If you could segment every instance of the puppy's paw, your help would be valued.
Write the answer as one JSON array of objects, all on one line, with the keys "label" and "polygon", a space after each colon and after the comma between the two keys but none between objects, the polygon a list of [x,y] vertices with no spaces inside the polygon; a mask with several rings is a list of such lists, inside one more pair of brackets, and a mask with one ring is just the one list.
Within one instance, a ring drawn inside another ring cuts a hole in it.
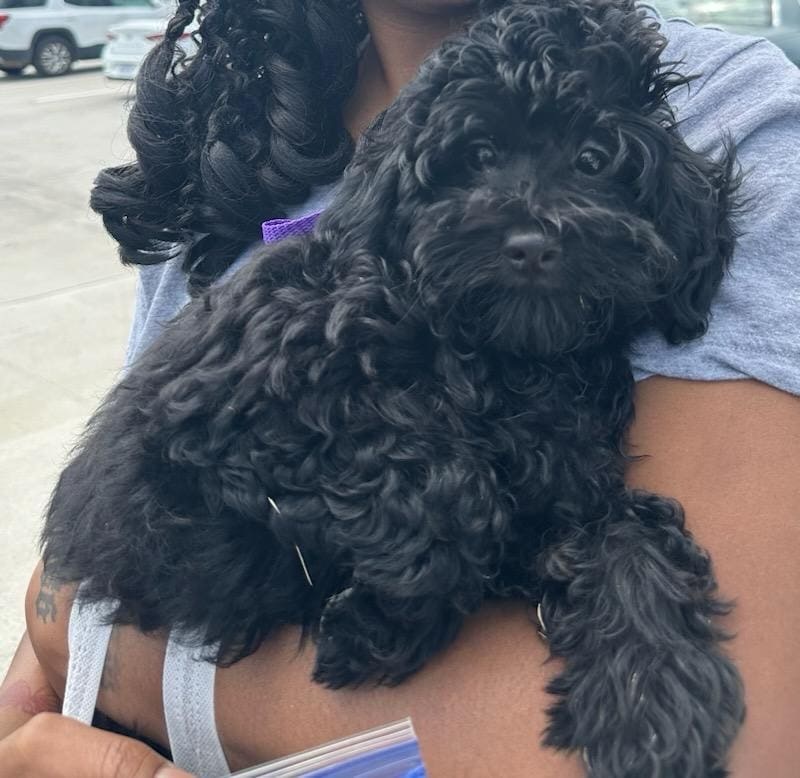
[{"label": "puppy's paw", "polygon": [[720,653],[686,643],[663,647],[623,644],[613,653],[589,656],[568,663],[567,670],[551,683],[549,691],[561,697],[549,710],[550,720],[545,740],[549,745],[582,752],[592,778],[641,778],[646,775],[667,778],[723,778],[728,751],[744,717],[743,691],[738,673],[730,661]]},{"label": "puppy's paw", "polygon": [[399,683],[410,672],[402,667],[398,650],[392,643],[401,640],[402,636],[397,634],[397,629],[386,623],[386,619],[368,592],[349,588],[328,600],[322,615],[313,680],[335,689],[347,686],[356,686],[370,681],[378,683],[392,684]]}]

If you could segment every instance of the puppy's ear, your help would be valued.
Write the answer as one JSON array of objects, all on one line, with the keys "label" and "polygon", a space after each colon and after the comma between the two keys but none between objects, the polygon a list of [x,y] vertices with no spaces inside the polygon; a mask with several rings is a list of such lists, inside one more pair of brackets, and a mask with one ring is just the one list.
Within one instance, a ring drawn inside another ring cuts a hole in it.
[{"label": "puppy's ear", "polygon": [[408,205],[414,201],[412,190],[415,186],[405,152],[406,145],[404,137],[407,128],[393,124],[398,130],[393,137],[381,126],[374,127],[363,138],[350,165],[346,171],[334,204],[325,214],[319,225],[324,230],[329,230],[335,241],[342,244],[348,251],[363,250],[382,255],[392,246],[402,245],[402,238],[407,231]]},{"label": "puppy's ear", "polygon": [[661,299],[654,307],[654,324],[672,344],[700,337],[707,329],[711,303],[731,259],[736,237],[734,218],[738,208],[737,194],[741,178],[736,164],[733,145],[726,142],[722,158],[715,160],[692,151],[682,140],[676,139],[669,164],[665,166],[667,175],[662,175],[655,200],[655,222],[659,233],[674,253],[672,265],[666,273]]}]

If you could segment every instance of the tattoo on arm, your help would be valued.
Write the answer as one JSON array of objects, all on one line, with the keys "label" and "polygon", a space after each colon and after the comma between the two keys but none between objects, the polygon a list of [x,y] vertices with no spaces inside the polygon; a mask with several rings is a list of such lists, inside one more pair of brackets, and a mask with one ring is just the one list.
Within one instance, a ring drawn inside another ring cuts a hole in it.
[{"label": "tattoo on arm", "polygon": [[44,571],[41,576],[40,589],[35,602],[37,617],[44,622],[55,622],[57,617],[57,609],[55,601],[55,594],[61,589],[61,585],[59,584]]},{"label": "tattoo on arm", "polygon": [[15,682],[0,690],[0,709],[14,709],[32,716],[44,712],[60,712],[60,702],[56,694],[50,687],[44,686],[33,691],[29,684],[23,680]]}]

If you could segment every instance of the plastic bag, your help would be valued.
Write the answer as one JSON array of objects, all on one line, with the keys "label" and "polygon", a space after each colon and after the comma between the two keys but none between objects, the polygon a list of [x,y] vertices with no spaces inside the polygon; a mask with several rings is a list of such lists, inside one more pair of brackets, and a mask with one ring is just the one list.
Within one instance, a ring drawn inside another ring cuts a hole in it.
[{"label": "plastic bag", "polygon": [[308,778],[425,778],[426,774],[417,739],[410,719],[406,719],[286,757],[235,773],[231,778],[292,778],[299,775]]}]

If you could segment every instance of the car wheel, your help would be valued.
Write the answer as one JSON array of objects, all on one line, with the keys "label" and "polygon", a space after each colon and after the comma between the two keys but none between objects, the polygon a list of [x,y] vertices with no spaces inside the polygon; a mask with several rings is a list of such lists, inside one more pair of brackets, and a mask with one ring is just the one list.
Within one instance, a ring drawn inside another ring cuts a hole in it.
[{"label": "car wheel", "polygon": [[55,35],[48,35],[41,38],[34,49],[33,64],[39,76],[48,77],[63,75],[69,71],[73,62],[73,56],[71,47],[68,41],[62,37]]},{"label": "car wheel", "polygon": [[0,71],[4,72],[9,76],[17,76],[21,75],[24,69],[23,67],[14,67],[0,66]]}]

